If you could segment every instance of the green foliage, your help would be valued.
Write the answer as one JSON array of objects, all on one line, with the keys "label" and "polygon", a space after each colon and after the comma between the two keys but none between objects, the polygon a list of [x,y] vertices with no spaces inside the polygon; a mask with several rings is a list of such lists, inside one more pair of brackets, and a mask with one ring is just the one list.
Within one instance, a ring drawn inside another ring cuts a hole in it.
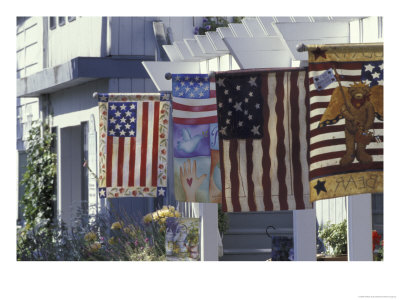
[{"label": "green foliage", "polygon": [[[203,17],[203,22],[202,26],[198,27],[195,28],[194,34],[204,35],[206,31],[215,31],[219,27],[227,27],[229,23],[226,17],[205,17],[204,19]],[[233,17],[232,23],[241,23],[242,18],[244,17]]]},{"label": "green foliage", "polygon": [[110,211],[106,211],[89,222],[83,223],[80,213],[76,217],[73,228],[68,229],[60,222],[54,222],[49,225],[45,222],[36,223],[33,227],[28,224],[17,233],[17,259],[21,261],[35,261],[39,260],[50,261],[142,261],[154,261],[165,260],[165,232],[161,230],[157,224],[146,224],[140,223],[133,218],[129,218],[124,215],[124,220]]},{"label": "green foliage", "polygon": [[27,162],[26,171],[21,182],[25,187],[25,192],[22,198],[23,212],[24,218],[27,224],[33,227],[39,222],[44,222],[49,226],[53,217],[53,203],[55,199],[55,190],[54,188],[56,180],[56,155],[51,152],[51,147],[54,136],[51,132],[49,126],[44,123],[42,136],[40,126],[36,126],[31,129],[29,133],[27,152]]},{"label": "green foliage", "polygon": [[320,227],[319,231],[319,235],[322,240],[331,248],[333,252],[332,254],[336,256],[336,255],[347,254],[347,219],[338,224],[331,224],[329,223],[323,227]]},{"label": "green foliage", "polygon": [[218,204],[218,228],[220,233],[222,234],[226,232],[229,227],[229,221],[228,214],[222,211],[222,205],[220,204]]}]

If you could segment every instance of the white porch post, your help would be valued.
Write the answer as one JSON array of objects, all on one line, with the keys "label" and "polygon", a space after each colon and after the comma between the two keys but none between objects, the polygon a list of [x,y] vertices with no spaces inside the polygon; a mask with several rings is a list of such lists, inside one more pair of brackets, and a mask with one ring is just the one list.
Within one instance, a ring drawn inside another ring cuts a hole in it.
[{"label": "white porch post", "polygon": [[371,194],[362,194],[356,195],[348,196],[348,233],[347,237],[348,241],[348,261],[372,261],[373,257],[372,250],[372,212],[371,203],[372,199]]},{"label": "white porch post", "polygon": [[294,257],[294,261],[316,261],[316,211],[314,207],[313,209],[297,210],[293,210],[293,217]]},{"label": "white porch post", "polygon": [[201,261],[218,261],[218,219],[217,211],[218,211],[216,203],[192,203],[192,207],[194,212],[194,217],[201,218]]}]

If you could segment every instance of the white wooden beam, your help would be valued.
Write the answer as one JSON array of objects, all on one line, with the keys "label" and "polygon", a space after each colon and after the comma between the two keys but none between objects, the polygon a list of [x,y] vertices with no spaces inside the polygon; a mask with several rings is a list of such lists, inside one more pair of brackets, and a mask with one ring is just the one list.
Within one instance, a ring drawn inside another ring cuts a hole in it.
[{"label": "white wooden beam", "polygon": [[243,24],[239,23],[232,23],[228,24],[229,27],[232,31],[235,37],[250,37],[250,35],[246,28]]},{"label": "white wooden beam", "polygon": [[316,261],[316,212],[315,208],[311,209],[301,210],[293,210],[293,232],[294,254],[294,261]]},{"label": "white wooden beam", "polygon": [[257,17],[257,18],[262,26],[263,26],[264,30],[267,32],[268,36],[277,36],[277,32],[276,32],[274,27],[272,25],[275,21],[276,20],[272,17]]},{"label": "white wooden beam", "polygon": [[214,48],[208,36],[204,35],[194,35],[195,38],[198,42],[201,49],[203,53],[207,54],[220,55],[220,53],[215,49]]},{"label": "white wooden beam", "polygon": [[259,19],[253,17],[253,18],[248,17],[242,19],[242,23],[246,28],[252,37],[263,37],[267,36],[267,32],[264,29],[259,20]]},{"label": "white wooden beam", "polygon": [[308,22],[306,23],[274,23],[272,25],[281,38],[283,43],[285,44],[293,57],[294,60],[308,60],[308,52],[298,52],[296,48],[297,44],[325,44],[348,43],[350,38],[349,26],[349,22],[322,22],[314,23]]},{"label": "white wooden beam", "polygon": [[233,37],[235,36],[230,27],[220,27],[216,29],[216,31],[220,36],[222,38],[229,37]]},{"label": "white wooden beam", "polygon": [[197,40],[195,39],[184,39],[184,41],[192,56],[197,57],[202,59],[213,58],[217,56],[218,55],[212,54],[208,54],[203,52]]},{"label": "white wooden beam", "polygon": [[199,61],[203,59],[198,57],[193,56],[189,49],[184,41],[177,41],[173,42],[174,45],[182,55],[184,61]]},{"label": "white wooden beam", "polygon": [[183,61],[183,57],[174,45],[163,45],[163,47],[167,54],[171,62],[182,61]]},{"label": "white wooden beam", "polygon": [[290,67],[292,57],[290,53],[286,48],[278,37],[265,37],[253,38],[247,37],[249,38],[225,38],[224,41],[241,69],[254,68],[265,68],[286,67]]},{"label": "white wooden beam", "polygon": [[348,233],[347,237],[348,243],[348,261],[372,261],[373,257],[372,248],[372,209],[371,205],[372,199],[371,194],[362,194],[356,195],[348,196],[348,215],[347,219],[348,223]]},{"label": "white wooden beam", "polygon": [[206,32],[206,36],[210,39],[211,43],[215,50],[225,54],[229,53],[229,50],[220,36],[217,32],[209,31],[210,32]]},{"label": "white wooden beam", "polygon": [[171,91],[172,85],[171,80],[165,79],[165,73],[177,74],[181,73],[194,74],[200,73],[200,66],[199,62],[165,62],[159,61],[161,62],[151,61],[144,61],[142,63],[146,70],[156,87],[158,91]]},{"label": "white wooden beam", "polygon": [[218,261],[219,240],[218,223],[218,218],[217,213],[218,209],[216,203],[192,203],[192,208],[194,213],[194,217],[201,219],[201,261]]}]

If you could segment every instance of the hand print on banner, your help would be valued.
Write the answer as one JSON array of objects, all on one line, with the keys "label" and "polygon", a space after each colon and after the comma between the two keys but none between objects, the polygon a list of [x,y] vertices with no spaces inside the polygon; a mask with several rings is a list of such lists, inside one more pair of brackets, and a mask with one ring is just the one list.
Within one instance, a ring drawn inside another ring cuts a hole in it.
[{"label": "hand print on banner", "polygon": [[210,157],[202,156],[204,157],[197,157],[189,159],[179,158],[175,158],[174,167],[174,177],[175,183],[181,183],[175,185],[176,199],[182,199],[186,202],[209,202],[208,198],[210,181],[209,173],[211,160]]},{"label": "hand print on banner", "polygon": [[206,74],[173,74],[172,78],[173,96],[173,123],[174,171],[174,178],[175,196],[177,201],[194,202],[221,202],[222,198],[221,183],[221,174],[219,166],[219,147],[217,117],[217,110],[215,94],[215,78]]}]

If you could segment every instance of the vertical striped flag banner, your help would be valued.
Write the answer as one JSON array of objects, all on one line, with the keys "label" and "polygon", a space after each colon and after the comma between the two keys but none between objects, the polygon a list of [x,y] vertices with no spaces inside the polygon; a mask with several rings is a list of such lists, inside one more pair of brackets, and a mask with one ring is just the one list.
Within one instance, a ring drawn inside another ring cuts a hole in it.
[{"label": "vertical striped flag banner", "polygon": [[312,208],[309,201],[308,172],[308,91],[307,73],[304,69],[293,68],[289,69],[232,71],[215,73],[217,101],[222,185],[222,207],[224,211],[231,212],[266,211],[305,209]]},{"label": "vertical striped flag banner", "polygon": [[215,89],[215,78],[206,74],[172,74],[172,81],[173,111],[172,113],[173,123],[174,172],[174,183],[175,197],[178,201],[187,202],[220,203],[222,194],[221,187],[221,180],[219,158],[219,150],[217,116]]},{"label": "vertical striped flag banner", "polygon": [[383,44],[341,44],[337,45],[308,45],[309,65],[310,107],[310,201],[324,199],[356,194],[383,192]]},{"label": "vertical striped flag banner", "polygon": [[113,94],[98,94],[99,108],[99,194],[101,198],[136,197],[157,197],[166,195],[167,181],[167,163],[168,133],[170,105],[170,94],[126,94],[117,93]]}]

